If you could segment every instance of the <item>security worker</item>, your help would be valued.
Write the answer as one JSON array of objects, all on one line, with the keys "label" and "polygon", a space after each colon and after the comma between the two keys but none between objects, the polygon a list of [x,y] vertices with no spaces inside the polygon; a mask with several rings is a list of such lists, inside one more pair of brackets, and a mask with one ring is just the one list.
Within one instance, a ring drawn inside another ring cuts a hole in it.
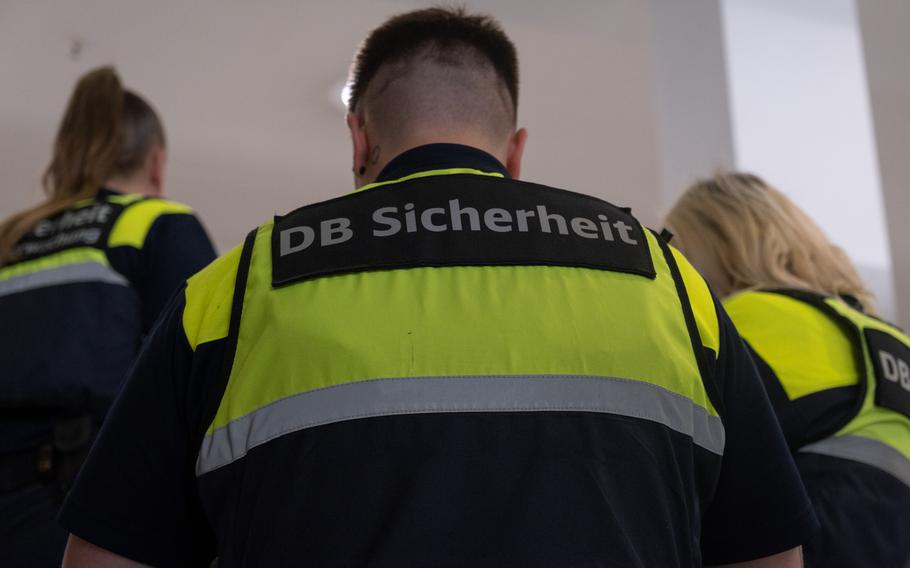
[{"label": "security worker", "polygon": [[139,95],[123,89],[113,68],[104,67],[84,75],[75,88],[57,135],[53,158],[43,179],[50,198],[43,204],[8,218],[0,227],[0,491],[0,566],[60,566],[67,535],[56,521],[59,506],[127,372],[154,320],[183,280],[211,261],[215,255],[207,236],[187,206],[161,199],[165,158],[163,126],[153,110]]},{"label": "security worker", "polygon": [[873,301],[846,255],[830,243],[816,225],[785,196],[753,175],[732,173],[694,184],[669,214],[668,224],[677,235],[678,242],[716,290],[727,296],[724,305],[751,349],[823,529],[806,547],[807,567],[864,567],[905,566],[910,560],[910,392],[910,338],[894,326],[873,317]]},{"label": "security worker", "polygon": [[356,58],[349,116],[357,193],[298,209],[252,231],[245,243],[190,280],[153,335],[60,516],[72,534],[66,566],[204,565],[217,555],[221,566],[607,566],[670,567],[757,560],[752,566],[798,566],[800,544],[815,526],[812,511],[748,356],[726,317],[689,264],[628,213],[599,199],[517,180],[527,132],[516,129],[517,67],[515,48],[494,20],[455,9],[427,9],[396,16],[371,33]]}]

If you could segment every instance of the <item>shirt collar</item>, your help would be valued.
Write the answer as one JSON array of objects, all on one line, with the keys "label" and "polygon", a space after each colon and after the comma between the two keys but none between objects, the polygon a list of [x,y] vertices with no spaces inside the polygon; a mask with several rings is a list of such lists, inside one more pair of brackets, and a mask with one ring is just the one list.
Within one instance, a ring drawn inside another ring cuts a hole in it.
[{"label": "shirt collar", "polygon": [[98,200],[113,196],[123,195],[123,193],[109,188],[103,187],[98,190],[96,197]]},{"label": "shirt collar", "polygon": [[393,158],[382,170],[376,178],[376,182],[385,182],[398,179],[412,174],[424,171],[457,168],[468,168],[486,172],[502,174],[506,178],[510,177],[509,173],[502,163],[493,156],[479,149],[466,145],[446,143],[436,143],[419,146],[406,151]]}]

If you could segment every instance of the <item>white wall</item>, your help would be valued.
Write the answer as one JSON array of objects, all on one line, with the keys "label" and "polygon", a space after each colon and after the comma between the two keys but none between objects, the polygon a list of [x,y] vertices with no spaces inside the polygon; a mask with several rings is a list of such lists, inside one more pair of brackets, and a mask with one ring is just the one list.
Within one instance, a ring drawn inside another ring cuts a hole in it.
[{"label": "white wall", "polygon": [[852,259],[879,298],[883,314],[894,316],[894,306],[890,254],[858,18],[853,0],[723,0],[722,7],[736,166],[759,174],[793,198]]}]

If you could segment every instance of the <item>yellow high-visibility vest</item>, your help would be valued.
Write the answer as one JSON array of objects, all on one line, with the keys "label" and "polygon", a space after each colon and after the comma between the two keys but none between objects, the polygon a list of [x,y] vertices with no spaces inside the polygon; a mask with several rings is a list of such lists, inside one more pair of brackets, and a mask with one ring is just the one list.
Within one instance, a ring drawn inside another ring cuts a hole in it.
[{"label": "yellow high-visibility vest", "polygon": [[326,424],[386,415],[424,413],[575,411],[605,413],[654,421],[691,437],[692,443],[721,456],[724,449],[724,428],[706,350],[717,354],[719,337],[716,307],[705,283],[684,258],[620,209],[594,198],[466,169],[425,172],[301,209],[256,229],[244,243],[188,282],[183,322],[190,347],[225,337],[234,348],[223,395],[196,460],[198,476],[243,458],[249,450],[286,434]]},{"label": "yellow high-visibility vest", "polygon": [[98,282],[127,286],[126,278],[111,268],[106,252],[110,248],[125,246],[141,249],[153,224],[161,215],[171,213],[191,213],[191,209],[182,204],[162,199],[144,197],[140,195],[112,195],[102,198],[89,198],[51,218],[39,221],[17,244],[15,251],[17,262],[0,267],[0,296],[23,292],[36,288],[79,282]]},{"label": "yellow high-visibility vest", "polygon": [[838,299],[796,290],[743,291],[724,302],[725,307],[743,337],[775,373],[790,401],[833,388],[858,385],[861,391],[853,411],[833,436],[806,444],[800,451],[818,453],[865,463],[888,472],[910,486],[910,338],[898,328],[855,309]]}]

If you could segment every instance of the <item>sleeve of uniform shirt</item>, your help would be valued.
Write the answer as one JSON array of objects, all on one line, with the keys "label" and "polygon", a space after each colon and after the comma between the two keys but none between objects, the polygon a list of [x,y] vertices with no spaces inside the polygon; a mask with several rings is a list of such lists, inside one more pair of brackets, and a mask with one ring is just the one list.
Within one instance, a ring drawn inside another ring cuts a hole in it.
[{"label": "sleeve of uniform shirt", "polygon": [[181,293],[175,296],[147,341],[126,385],[114,405],[60,513],[60,521],[67,530],[85,540],[127,558],[156,566],[208,566],[214,556],[214,537],[205,519],[197,493],[194,472],[195,455],[193,425],[198,423],[191,409],[200,407],[190,376],[198,355],[190,348],[181,323],[185,296]]},{"label": "sleeve of uniform shirt", "polygon": [[702,551],[705,564],[727,564],[765,557],[796,547],[808,541],[818,527],[818,523],[753,362],[746,347],[723,309],[715,299],[721,341],[714,374],[721,393],[726,440],[722,465],[714,497],[704,515],[702,526]]},{"label": "sleeve of uniform shirt", "polygon": [[213,261],[216,255],[213,245],[197,217],[191,214],[165,214],[158,217],[151,226],[141,253],[142,257],[136,284],[142,300],[144,329],[149,329],[163,309],[167,302],[184,281]]}]

